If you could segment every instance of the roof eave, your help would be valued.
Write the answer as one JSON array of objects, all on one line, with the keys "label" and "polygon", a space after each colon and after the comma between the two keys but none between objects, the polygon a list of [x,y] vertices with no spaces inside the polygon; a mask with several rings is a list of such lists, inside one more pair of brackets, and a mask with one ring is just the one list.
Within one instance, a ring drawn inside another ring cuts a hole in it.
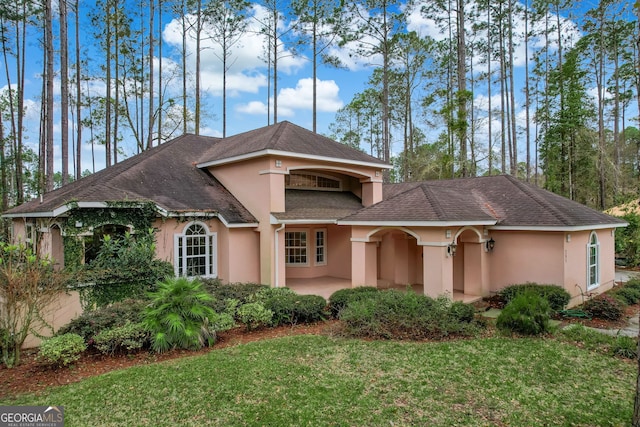
[{"label": "roof eave", "polygon": [[587,231],[627,227],[629,223],[610,223],[608,224],[590,224],[571,226],[543,226],[521,225],[497,225],[488,227],[492,230],[519,231],[556,231],[570,232]]},{"label": "roof eave", "polygon": [[213,166],[218,166],[252,159],[267,156],[277,156],[295,158],[299,158],[307,160],[314,160],[325,161],[334,163],[354,165],[370,167],[381,169],[390,169],[393,167],[387,164],[381,163],[360,161],[356,160],[342,159],[331,157],[306,154],[277,150],[267,149],[266,149],[249,153],[211,161],[203,162],[196,164],[196,167],[201,168],[205,168]]},{"label": "roof eave", "polygon": [[420,227],[445,227],[468,226],[489,226],[493,225],[497,222],[484,220],[476,221],[360,221],[338,220],[337,225],[364,226],[378,226],[401,227],[417,226]]}]

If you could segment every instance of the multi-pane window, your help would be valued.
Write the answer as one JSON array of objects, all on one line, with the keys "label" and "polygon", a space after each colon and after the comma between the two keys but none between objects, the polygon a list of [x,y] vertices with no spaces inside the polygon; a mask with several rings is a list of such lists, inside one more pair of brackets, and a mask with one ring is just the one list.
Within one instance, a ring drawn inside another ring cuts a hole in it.
[{"label": "multi-pane window", "polygon": [[341,183],[339,179],[312,174],[295,173],[285,176],[285,184],[287,188],[313,189],[332,190],[340,190],[341,186]]},{"label": "multi-pane window", "polygon": [[286,265],[308,265],[307,248],[307,231],[289,231],[285,233],[285,247]]},{"label": "multi-pane window", "polygon": [[592,231],[590,238],[589,244],[587,246],[587,265],[588,269],[587,273],[588,279],[588,284],[587,288],[590,289],[599,286],[599,244],[596,233]]},{"label": "multi-pane window", "polygon": [[325,230],[315,230],[315,265],[322,265],[326,264],[326,234]]},{"label": "multi-pane window", "polygon": [[175,261],[176,274],[179,276],[194,277],[198,276],[205,277],[217,277],[217,272],[216,253],[217,249],[216,233],[210,233],[206,226],[200,223],[192,223],[185,229],[184,234],[176,235],[175,242]]},{"label": "multi-pane window", "polygon": [[285,232],[285,263],[289,266],[308,266],[312,263],[315,265],[325,265],[327,262],[327,252],[326,229],[294,230]]}]

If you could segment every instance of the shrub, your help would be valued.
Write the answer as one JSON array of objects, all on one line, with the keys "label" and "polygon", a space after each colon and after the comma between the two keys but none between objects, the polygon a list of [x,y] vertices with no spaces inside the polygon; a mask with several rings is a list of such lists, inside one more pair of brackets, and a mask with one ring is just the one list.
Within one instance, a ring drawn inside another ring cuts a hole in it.
[{"label": "shrub", "polygon": [[460,301],[457,301],[453,303],[452,302],[449,312],[450,317],[455,321],[469,323],[473,321],[475,317],[475,309],[472,305],[464,303]]},{"label": "shrub", "polygon": [[68,333],[74,333],[83,337],[88,344],[92,344],[94,337],[103,331],[126,325],[128,323],[137,323],[141,322],[144,308],[149,302],[144,300],[125,300],[106,307],[86,311],[66,325],[59,329],[56,335]]},{"label": "shrub", "polygon": [[618,299],[626,305],[632,305],[637,303],[640,299],[640,288],[624,286],[617,288],[610,293],[610,295]]},{"label": "shrub", "polygon": [[163,352],[172,348],[191,349],[198,349],[206,345],[211,345],[215,339],[215,330],[211,327],[210,319],[215,317],[215,313],[209,305],[213,298],[204,290],[200,281],[196,279],[190,280],[184,277],[168,279],[164,282],[159,283],[157,291],[149,294],[152,303],[144,310],[143,320],[144,325],[151,333],[151,348],[157,352]]},{"label": "shrub", "polygon": [[624,313],[622,305],[617,299],[605,294],[601,294],[587,301],[583,304],[583,309],[594,317],[602,319],[611,320],[615,321],[621,319]]},{"label": "shrub", "polygon": [[504,332],[514,332],[529,335],[535,335],[544,333],[549,331],[550,325],[549,323],[551,310],[549,302],[539,294],[531,291],[526,291],[519,294],[507,304],[498,317],[496,323],[497,328]]},{"label": "shrub", "polygon": [[122,238],[111,238],[108,234],[103,237],[102,244],[95,259],[87,265],[78,273],[81,280],[93,285],[81,288],[81,295],[85,308],[103,307],[113,303],[127,299],[142,299],[146,293],[155,289],[156,284],[167,277],[173,277],[175,273],[171,263],[156,259],[155,238],[153,229],[149,229],[147,233],[142,232],[135,234],[126,233]]},{"label": "shrub", "polygon": [[263,288],[255,294],[255,301],[262,303],[265,307],[273,312],[273,317],[271,323],[272,326],[277,326],[285,324],[294,325],[294,324],[314,322],[325,318],[326,301],[322,297],[314,295],[299,295],[288,288]]},{"label": "shrub", "polygon": [[555,285],[546,285],[530,282],[523,284],[512,285],[503,289],[498,293],[507,305],[511,301],[517,296],[525,292],[530,291],[539,295],[548,301],[550,308],[554,311],[559,311],[564,309],[570,301],[570,294],[562,287]]},{"label": "shrub", "polygon": [[241,306],[237,309],[237,315],[239,319],[246,327],[248,331],[271,323],[273,316],[273,311],[265,308],[264,305],[258,302],[248,303]]},{"label": "shrub", "polygon": [[150,335],[142,323],[127,323],[127,324],[102,331],[94,337],[94,345],[101,353],[111,355],[118,353],[130,353],[135,352],[149,345],[150,339]]},{"label": "shrub", "polygon": [[624,287],[627,288],[637,289],[640,290],[640,279],[637,277],[633,277],[624,284]]},{"label": "shrub", "polygon": [[471,335],[477,333],[479,327],[474,323],[459,320],[456,315],[464,310],[458,305],[452,310],[453,305],[449,299],[445,297],[434,299],[411,292],[406,292],[395,290],[387,290],[371,294],[368,298],[352,301],[339,313],[344,334],[349,336],[388,339],[412,339],[441,338],[450,334]]},{"label": "shrub", "polygon": [[370,297],[378,293],[379,291],[376,287],[360,286],[362,287],[348,288],[339,290],[333,293],[329,298],[329,309],[333,318],[339,318],[341,312],[349,303]]},{"label": "shrub", "polygon": [[237,300],[240,305],[251,301],[255,293],[264,288],[268,288],[268,286],[254,283],[241,283],[223,284],[220,279],[206,279],[202,281],[204,289],[214,298],[210,305],[216,312],[220,313],[225,312],[227,308],[226,304],[226,300],[231,299]]},{"label": "shrub", "polygon": [[631,337],[625,336],[617,336],[612,348],[612,351],[615,356],[631,359],[635,359],[637,356],[637,351],[638,345],[637,340]]},{"label": "shrub", "polygon": [[66,366],[78,360],[87,347],[82,337],[78,334],[68,333],[49,338],[42,341],[39,350],[38,359],[49,365],[56,366]]}]

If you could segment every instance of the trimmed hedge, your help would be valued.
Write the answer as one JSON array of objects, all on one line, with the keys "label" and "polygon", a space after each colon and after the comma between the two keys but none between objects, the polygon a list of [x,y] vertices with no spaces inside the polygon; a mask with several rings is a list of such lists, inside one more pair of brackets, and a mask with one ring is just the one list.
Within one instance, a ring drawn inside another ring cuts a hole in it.
[{"label": "trimmed hedge", "polygon": [[39,348],[38,359],[46,364],[56,367],[66,366],[80,359],[81,354],[85,351],[87,347],[84,340],[80,335],[72,333],[67,333],[43,340]]},{"label": "trimmed hedge", "polygon": [[144,308],[150,302],[147,300],[126,300],[108,306],[85,312],[57,331],[56,335],[62,335],[68,333],[74,333],[80,335],[88,344],[92,344],[94,337],[103,331],[126,325],[128,323],[137,323],[141,321]]},{"label": "trimmed hedge", "polygon": [[496,327],[503,332],[513,332],[528,335],[538,335],[549,331],[550,325],[549,321],[551,309],[549,303],[542,295],[531,290],[527,290],[518,294],[507,304],[498,317],[496,321]]},{"label": "trimmed hedge", "polygon": [[329,309],[333,318],[340,318],[341,311],[352,302],[368,298],[376,295],[380,291],[377,287],[363,286],[358,287],[342,289],[335,292],[329,297]]},{"label": "trimmed hedge", "polygon": [[468,316],[472,309],[462,309],[460,304],[451,302],[447,297],[441,297],[434,299],[424,295],[396,290],[387,290],[370,294],[368,298],[364,298],[350,302],[340,313],[342,332],[345,336],[384,339],[408,339],[417,340],[430,338],[439,339],[453,334],[467,336],[477,334],[481,327]]},{"label": "trimmed hedge", "polygon": [[564,309],[570,301],[570,294],[563,288],[559,286],[550,284],[539,284],[532,282],[526,282],[528,283],[511,285],[502,289],[498,294],[504,301],[505,306],[517,296],[525,292],[530,291],[539,295],[548,301],[550,308],[554,311],[559,311]]},{"label": "trimmed hedge", "polygon": [[128,323],[122,326],[118,326],[111,329],[101,331],[94,339],[94,346],[102,353],[108,355],[133,353],[149,346],[151,337],[149,331],[147,331],[142,323]]},{"label": "trimmed hedge", "polygon": [[264,305],[265,308],[273,312],[273,317],[271,321],[271,326],[277,326],[285,324],[293,325],[303,323],[310,323],[323,320],[327,317],[326,309],[327,303],[323,297],[315,295],[300,295],[288,288],[263,288],[256,293],[254,297],[256,301]]},{"label": "trimmed hedge", "polygon": [[210,305],[216,312],[221,313],[226,311],[226,300],[231,299],[237,300],[240,305],[250,302],[255,294],[262,289],[268,288],[268,286],[255,283],[239,283],[223,284],[220,279],[202,279],[201,281],[204,288],[213,298]]}]

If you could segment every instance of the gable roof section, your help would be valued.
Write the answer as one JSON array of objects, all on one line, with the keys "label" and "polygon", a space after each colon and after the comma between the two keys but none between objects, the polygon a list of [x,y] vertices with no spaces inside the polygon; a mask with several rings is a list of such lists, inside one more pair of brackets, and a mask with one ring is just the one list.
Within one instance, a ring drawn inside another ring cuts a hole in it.
[{"label": "gable roof section", "polygon": [[486,225],[496,229],[565,230],[618,227],[625,226],[625,222],[548,191],[523,182],[509,175],[445,180],[397,184],[389,184],[384,187],[383,201],[362,210],[339,221],[340,224],[419,225]]},{"label": "gable roof section", "polygon": [[168,214],[179,214],[202,213],[218,215],[226,224],[256,224],[257,220],[221,183],[205,170],[200,170],[193,163],[205,149],[220,142],[217,138],[189,135],[184,135],[169,142],[153,148],[44,195],[42,201],[34,200],[13,208],[4,214],[8,217],[37,216],[44,217],[60,215],[69,210],[68,205],[75,202],[81,207],[103,207],[110,202],[146,202],[151,201]]},{"label": "gable roof section", "polygon": [[213,145],[199,158],[197,167],[206,167],[229,163],[267,155],[276,155],[330,161],[335,163],[356,164],[370,166],[382,169],[391,169],[390,165],[381,160],[355,149],[303,128],[287,121],[283,121],[276,124],[228,137]]}]

